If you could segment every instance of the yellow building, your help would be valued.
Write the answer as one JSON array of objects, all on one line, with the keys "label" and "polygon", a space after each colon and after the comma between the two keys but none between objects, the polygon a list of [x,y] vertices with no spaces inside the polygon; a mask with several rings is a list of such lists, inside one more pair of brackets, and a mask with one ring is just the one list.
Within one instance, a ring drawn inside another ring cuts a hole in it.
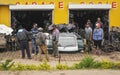
[{"label": "yellow building", "polygon": [[[13,11],[31,11],[29,10],[34,11],[34,10],[37,11],[43,11],[42,15],[46,10],[50,11],[52,14],[52,23],[59,24],[64,23],[68,24],[70,20],[69,21],[70,15],[70,13],[73,9],[73,11],[76,10],[76,11],[79,10],[78,12],[81,12],[77,15],[79,16],[82,12],[79,11],[81,11],[85,12],[86,14],[88,9],[89,10],[97,10],[95,11],[99,10],[99,12],[98,13],[103,10],[103,11],[105,10],[109,13],[107,13],[110,27],[111,26],[120,26],[120,20],[119,22],[120,16],[120,0],[0,0],[0,24],[4,24],[8,26],[11,26],[11,20],[12,16],[11,16]],[[88,12],[92,12],[93,11],[88,11]],[[24,13],[23,16],[25,16]],[[13,12],[16,13],[18,12]]]}]

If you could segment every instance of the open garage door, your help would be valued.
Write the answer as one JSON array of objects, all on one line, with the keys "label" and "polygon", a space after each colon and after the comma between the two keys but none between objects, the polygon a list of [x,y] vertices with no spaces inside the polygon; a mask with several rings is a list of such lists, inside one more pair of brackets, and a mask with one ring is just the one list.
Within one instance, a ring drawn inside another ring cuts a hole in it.
[{"label": "open garage door", "polygon": [[[108,34],[109,30],[109,9],[111,9],[111,5],[109,4],[69,4],[69,22],[74,23],[78,26],[77,27],[84,29],[85,28],[85,24],[87,24],[87,21],[90,20],[92,25],[93,26],[91,26],[93,30],[95,27],[95,23],[96,23],[98,18],[100,18],[102,23],[103,23],[103,27],[105,34]],[[106,36],[106,39],[108,39],[108,36]]]},{"label": "open garage door", "polygon": [[16,28],[20,25],[24,25],[22,26],[28,30],[31,30],[33,23],[37,23],[38,25],[38,27],[43,27],[44,29],[49,22],[49,24],[52,23],[52,15],[54,7],[54,5],[10,5],[9,8],[11,11],[11,24],[12,28]]}]

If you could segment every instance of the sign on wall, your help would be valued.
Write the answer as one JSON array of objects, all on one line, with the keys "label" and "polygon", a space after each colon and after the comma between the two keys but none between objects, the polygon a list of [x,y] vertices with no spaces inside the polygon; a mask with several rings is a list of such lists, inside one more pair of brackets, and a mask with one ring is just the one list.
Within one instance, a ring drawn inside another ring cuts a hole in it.
[{"label": "sign on wall", "polygon": [[[25,2],[24,5],[32,5],[30,4],[35,5],[44,4],[42,5],[47,4],[46,2],[40,2],[42,3],[34,2],[29,3],[31,2]],[[57,7],[60,8],[64,8],[64,2],[63,1],[59,1],[58,3],[57,1]],[[117,2],[112,2],[112,4],[111,2],[112,8],[117,8]],[[105,3],[101,2],[98,2],[97,4],[109,4],[111,3],[106,2]],[[55,2],[48,2],[49,5],[50,4],[55,4]],[[78,2],[81,4],[87,4],[86,2]],[[16,2],[17,5],[23,4],[20,2]],[[88,2],[88,4],[96,4],[93,2]]]}]

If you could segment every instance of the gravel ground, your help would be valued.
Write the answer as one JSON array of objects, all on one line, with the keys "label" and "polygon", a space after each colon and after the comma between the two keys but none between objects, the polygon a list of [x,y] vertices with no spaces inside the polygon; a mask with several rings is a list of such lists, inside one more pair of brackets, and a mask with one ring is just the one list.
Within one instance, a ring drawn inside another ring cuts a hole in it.
[{"label": "gravel ground", "polygon": [[68,70],[66,71],[13,71],[15,72],[11,71],[0,71],[0,75],[120,75],[120,71],[118,70]]},{"label": "gravel ground", "polygon": [[[0,71],[0,75],[120,75],[120,71],[118,70],[96,70],[92,69],[94,70],[73,70],[57,71]],[[14,59],[12,60],[16,63],[20,62],[24,64],[37,64],[35,65],[42,63],[38,60],[33,59],[35,58],[30,59],[24,58],[26,59],[21,59],[21,51],[19,50],[15,51],[8,51],[0,52],[0,60],[4,60],[3,61],[7,59]],[[74,52],[72,53],[60,53],[61,57],[61,63],[66,63],[71,66],[72,65],[74,64],[72,63],[76,63],[78,62],[86,55],[87,55],[86,53]],[[88,54],[95,58],[95,60],[102,61],[103,59],[106,60],[118,62],[120,62],[120,52],[113,52],[109,53],[104,53],[101,55],[100,56],[93,53]],[[51,54],[49,54],[50,60],[48,63],[52,66],[55,66],[58,62],[59,59],[57,58],[52,57]],[[44,57],[44,54],[43,55]]]},{"label": "gravel ground", "polygon": [[[40,62],[38,56],[36,60],[34,57],[31,59],[27,59],[27,55],[25,59],[21,59],[21,51],[19,50],[15,51],[9,51],[1,52],[0,55],[0,59],[4,61],[4,60],[8,59],[12,59],[13,61],[17,63],[18,62],[20,62],[26,64],[34,64],[32,63],[36,64],[39,64],[41,61]],[[72,64],[80,61],[83,57],[87,55],[86,53],[75,52],[73,53],[60,53],[61,57],[61,63],[67,63],[68,65],[72,65]],[[114,52],[110,53],[104,53],[101,55],[100,56],[92,53],[88,54],[95,58],[95,60],[101,61],[104,60],[112,61],[116,62],[120,62],[120,52]],[[59,62],[59,58],[55,58],[50,55],[52,54],[49,54],[50,61],[48,62],[52,65],[54,65]],[[42,56],[44,59],[44,54]]]},{"label": "gravel ground", "polygon": [[[31,64],[36,63],[36,64],[41,62],[37,59],[39,58],[38,56],[36,60],[33,56],[32,59],[27,59],[27,55],[25,59],[21,59],[21,51],[20,50],[14,51],[9,50],[7,51],[0,52],[0,60],[13,59],[13,61],[18,62],[24,63],[27,64],[25,63],[29,64],[30,63]],[[68,52],[64,53],[62,53],[64,52],[60,53],[61,57],[61,62],[63,63],[67,63],[69,65],[70,63],[70,65],[76,62],[79,62],[86,54],[87,56],[87,53],[76,52],[66,53]],[[94,54],[94,52],[93,52],[88,55],[90,55],[96,59],[94,60],[103,61],[101,60],[106,60],[111,61],[120,62],[120,52],[118,52],[104,53],[103,51],[102,55],[98,55]],[[59,58],[55,58],[50,55],[52,54],[49,54],[49,59],[51,60],[48,62],[52,65],[56,64],[57,62],[58,64]],[[30,45],[30,51],[31,49],[31,43],[29,43]],[[44,57],[44,54],[41,56]],[[53,63],[55,64],[52,64]]]}]

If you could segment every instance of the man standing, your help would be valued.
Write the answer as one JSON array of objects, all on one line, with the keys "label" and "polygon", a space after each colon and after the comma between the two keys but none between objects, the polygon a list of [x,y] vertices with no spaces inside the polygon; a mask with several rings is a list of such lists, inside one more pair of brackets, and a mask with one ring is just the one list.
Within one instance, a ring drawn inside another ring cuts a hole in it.
[{"label": "man standing", "polygon": [[53,50],[53,54],[51,54],[55,57],[58,57],[59,55],[58,47],[59,35],[59,31],[56,27],[56,25],[53,25],[52,38]]},{"label": "man standing", "polygon": [[99,23],[102,29],[103,26],[103,23],[102,23],[100,18],[97,18],[97,23],[96,21],[95,25]]},{"label": "man standing", "polygon": [[38,46],[35,45],[36,36],[38,32],[37,24],[35,23],[34,22],[33,27],[31,30],[32,34],[33,34],[32,39],[32,55],[34,55],[35,53],[36,50],[36,55],[38,54]]},{"label": "man standing", "polygon": [[22,57],[24,60],[25,56],[25,49],[27,54],[28,59],[32,59],[31,58],[29,47],[29,40],[28,42],[29,38],[28,37],[30,33],[25,29],[21,26],[20,25],[18,32],[17,33],[17,37],[18,41],[20,44],[20,46],[22,54]]},{"label": "man standing", "polygon": [[96,47],[96,51],[98,47],[98,49],[101,49],[102,45],[101,47],[102,43],[102,41],[104,36],[103,29],[102,29],[100,24],[98,23],[97,22],[96,27],[93,32],[93,36],[94,44]]},{"label": "man standing", "polygon": [[92,29],[89,24],[86,24],[85,33],[85,37],[88,48],[88,52],[92,51],[91,50],[91,46],[92,36]]},{"label": "man standing", "polygon": [[40,28],[38,29],[39,33],[37,35],[36,41],[36,45],[40,46],[39,47],[39,52],[40,56],[39,54],[40,58],[39,58],[41,62],[42,59],[42,52],[46,53],[45,54],[46,60],[49,61],[48,54],[47,46],[46,43],[46,39],[48,39],[48,38],[43,32],[43,28]]},{"label": "man standing", "polygon": [[90,19],[88,19],[86,24],[89,24],[92,29],[94,29],[93,25]]}]

